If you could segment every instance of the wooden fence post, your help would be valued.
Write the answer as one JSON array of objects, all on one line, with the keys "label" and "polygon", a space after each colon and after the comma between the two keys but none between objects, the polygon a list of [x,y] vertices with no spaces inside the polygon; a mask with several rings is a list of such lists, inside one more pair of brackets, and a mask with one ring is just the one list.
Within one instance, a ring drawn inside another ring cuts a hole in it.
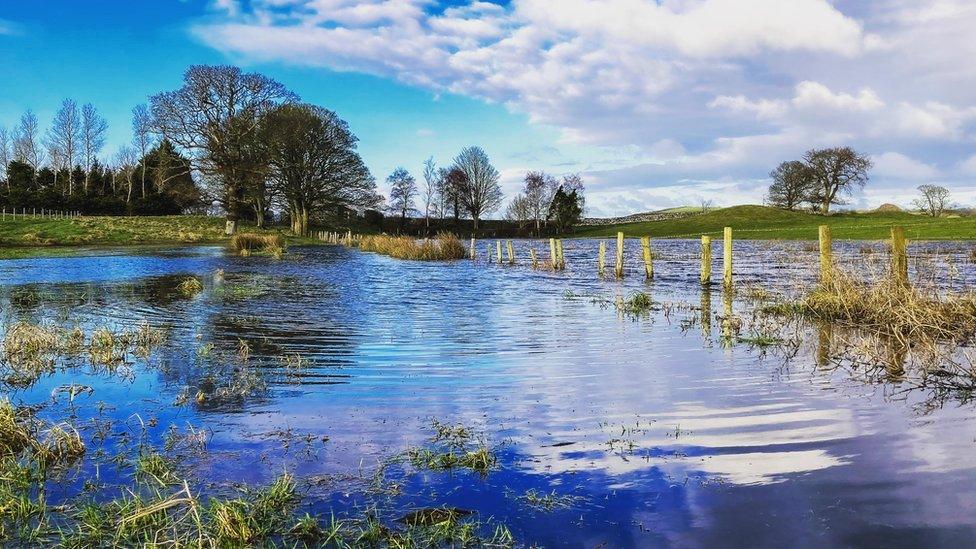
[{"label": "wooden fence post", "polygon": [[650,236],[641,237],[641,243],[643,260],[645,268],[646,279],[653,279],[653,270],[652,255],[650,247]]},{"label": "wooden fence post", "polygon": [[476,257],[476,239],[472,236],[470,243],[470,259],[475,261]]},{"label": "wooden fence post", "polygon": [[556,243],[557,257],[558,262],[559,270],[565,270],[565,260],[563,246],[561,239],[557,239]]},{"label": "wooden fence post", "polygon": [[908,285],[908,279],[907,243],[903,227],[892,227],[891,232],[892,273],[892,276],[895,282],[900,285]]},{"label": "wooden fence post", "polygon": [[606,246],[605,241],[601,240],[598,247],[598,274],[600,278],[604,277],[605,269],[605,264]]},{"label": "wooden fence post", "polygon": [[554,238],[550,238],[549,242],[550,244],[550,260],[553,271],[557,269],[557,261],[556,244]]},{"label": "wooden fence post", "polygon": [[536,253],[536,252],[533,246],[530,250],[531,263],[532,269],[536,269],[538,265]]},{"label": "wooden fence post", "polygon": [[507,253],[508,261],[510,265],[515,265],[515,258],[513,244],[511,240],[507,240]]},{"label": "wooden fence post", "polygon": [[501,240],[496,240],[496,250],[497,263],[500,264],[502,263],[502,245]]},{"label": "wooden fence post", "polygon": [[623,278],[624,274],[623,252],[624,252],[624,232],[618,232],[617,235],[616,261],[615,268],[615,274],[617,278]]},{"label": "wooden fence post", "polygon": [[723,261],[723,284],[726,289],[731,289],[732,287],[733,256],[732,233],[732,227],[724,227],[724,234]]},{"label": "wooden fence post", "polygon": [[710,284],[711,274],[711,238],[707,235],[702,235],[701,240],[701,251],[700,280],[701,284],[706,286]]},{"label": "wooden fence post", "polygon": [[833,266],[832,255],[832,243],[830,227],[822,224],[819,228],[820,283],[824,287],[829,287],[832,283]]}]

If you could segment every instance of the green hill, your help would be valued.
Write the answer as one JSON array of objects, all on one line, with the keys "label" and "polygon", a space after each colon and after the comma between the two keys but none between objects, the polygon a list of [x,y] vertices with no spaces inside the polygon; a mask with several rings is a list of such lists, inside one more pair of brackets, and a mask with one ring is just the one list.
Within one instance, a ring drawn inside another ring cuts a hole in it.
[{"label": "green hill", "polygon": [[803,212],[792,212],[764,206],[745,205],[711,210],[707,213],[677,219],[597,226],[579,226],[573,236],[586,237],[607,237],[622,231],[628,236],[650,236],[658,238],[696,238],[704,234],[720,235],[725,226],[732,227],[737,238],[750,239],[817,239],[819,225],[830,225],[834,239],[875,240],[889,238],[891,226],[904,226],[907,237],[914,240],[953,240],[976,239],[976,217],[935,218],[904,212],[890,212],[840,213],[824,216]]}]

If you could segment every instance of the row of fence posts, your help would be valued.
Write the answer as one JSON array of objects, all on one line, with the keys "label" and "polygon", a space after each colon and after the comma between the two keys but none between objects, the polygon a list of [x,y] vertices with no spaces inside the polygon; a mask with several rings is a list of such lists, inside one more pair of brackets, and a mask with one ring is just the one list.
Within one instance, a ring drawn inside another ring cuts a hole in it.
[{"label": "row of fence posts", "polygon": [[354,235],[350,230],[344,233],[336,232],[319,231],[316,235],[317,239],[330,244],[351,246],[352,243],[359,240],[359,235]]},{"label": "row of fence posts", "polygon": [[[907,241],[903,227],[891,227],[891,276],[897,284],[908,285]],[[818,230],[820,265],[820,283],[829,286],[834,275],[831,231],[829,226],[821,225]],[[724,287],[731,288],[733,284],[733,232],[731,226],[723,229],[723,270],[722,283]],[[710,235],[702,235],[700,253],[700,283],[704,286],[711,286],[712,272],[712,243]],[[548,268],[556,271],[565,270],[566,266],[562,240],[557,238],[550,238]],[[319,240],[332,244],[349,246],[361,238],[350,231],[344,233],[320,231],[316,234]],[[654,278],[653,256],[649,236],[640,237],[641,255],[643,261],[645,278],[649,280]],[[617,279],[624,278],[624,232],[617,232],[614,274]],[[606,268],[606,242],[602,240],[598,243],[597,268],[599,277],[604,277]],[[505,244],[507,264],[516,265],[516,258],[512,241],[508,239]],[[495,240],[495,259],[499,265],[503,263],[502,240]],[[529,251],[532,269],[537,269],[542,265],[533,246]],[[471,261],[476,259],[477,240],[471,237],[469,255]],[[492,250],[489,243],[485,253],[488,261],[492,262]],[[69,215],[62,212],[48,212],[47,214]]]},{"label": "row of fence posts", "polygon": [[[908,275],[908,264],[907,241],[903,227],[892,227],[890,231],[891,271],[891,278],[898,285],[907,286],[909,282]],[[819,227],[820,282],[824,286],[830,286],[833,281],[834,265],[833,261],[831,232],[829,226],[823,225]]]},{"label": "row of fence posts", "polygon": [[[891,227],[891,271],[893,279],[899,284],[908,285],[907,241],[903,227]],[[833,274],[833,264],[832,241],[830,227],[822,224],[819,228],[820,281],[824,285],[831,285]],[[730,289],[733,284],[733,231],[731,227],[724,227],[723,235],[722,285]],[[705,286],[711,285],[712,277],[712,241],[710,235],[702,235],[700,253],[700,283]],[[553,270],[565,270],[566,263],[561,239],[549,238],[550,256],[549,267]],[[642,257],[646,279],[650,280],[654,277],[653,256],[650,245],[650,237],[646,236],[640,238]],[[615,278],[624,278],[624,233],[618,231],[616,241],[616,253],[614,269]],[[599,277],[604,277],[606,269],[606,242],[602,240],[598,242],[597,269]],[[512,241],[507,240],[508,264],[516,264]],[[530,248],[532,268],[539,268],[535,248]],[[501,240],[496,242],[496,254],[498,263],[502,263]],[[471,259],[475,259],[476,239],[471,238]],[[489,247],[488,253],[490,261],[491,251]]]},{"label": "row of fence posts", "polygon": [[43,208],[39,209],[33,207],[30,212],[25,208],[21,208],[19,214],[16,207],[11,208],[10,213],[5,206],[0,211],[0,219],[5,221],[9,215],[13,219],[64,219],[81,217],[81,212],[75,211],[68,212]]}]

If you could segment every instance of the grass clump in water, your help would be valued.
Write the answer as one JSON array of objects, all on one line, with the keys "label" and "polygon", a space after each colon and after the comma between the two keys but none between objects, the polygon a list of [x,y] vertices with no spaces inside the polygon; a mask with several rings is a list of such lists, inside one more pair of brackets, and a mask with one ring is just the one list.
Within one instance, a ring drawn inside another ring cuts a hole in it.
[{"label": "grass clump in water", "polygon": [[420,240],[405,236],[376,235],[364,236],[359,243],[360,250],[380,253],[399,259],[418,260],[451,260],[462,259],[468,257],[468,252],[458,238],[450,233],[441,233],[432,239],[424,239]]},{"label": "grass clump in water", "polygon": [[475,440],[472,430],[460,424],[446,424],[434,419],[431,424],[436,434],[430,439],[431,445],[427,447],[410,448],[402,455],[414,468],[440,471],[460,468],[472,470],[485,477],[497,464],[497,456],[483,439]]},{"label": "grass clump in water", "polygon": [[626,300],[618,298],[615,303],[617,310],[629,315],[642,315],[647,314],[654,310],[656,305],[648,293],[637,291],[630,295]]},{"label": "grass clump in water", "polygon": [[189,276],[183,279],[177,286],[177,291],[186,298],[191,298],[202,292],[204,288],[202,282],[196,277]]},{"label": "grass clump in water", "polygon": [[283,236],[278,234],[237,233],[231,238],[230,245],[230,249],[234,252],[243,257],[247,257],[255,254],[268,255],[277,258],[281,258],[285,252],[286,246]]}]

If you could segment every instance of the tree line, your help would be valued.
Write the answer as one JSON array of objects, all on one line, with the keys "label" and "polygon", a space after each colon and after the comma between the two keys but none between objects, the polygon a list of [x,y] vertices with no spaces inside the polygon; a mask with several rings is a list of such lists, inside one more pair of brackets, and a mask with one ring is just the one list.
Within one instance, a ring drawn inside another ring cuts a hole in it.
[{"label": "tree line", "polygon": [[[391,189],[388,202],[377,191],[376,182],[357,151],[358,140],[345,121],[329,109],[301,101],[299,96],[272,78],[231,66],[195,65],[186,70],[179,88],[154,94],[132,110],[132,140],[107,161],[101,157],[108,125],[94,106],[66,99],[43,135],[37,117],[29,110],[11,131],[0,128],[1,203],[8,206],[67,209],[89,214],[166,214],[207,211],[217,207],[225,214],[228,234],[235,231],[240,220],[248,220],[263,228],[277,211],[297,235],[308,235],[313,223],[363,212],[368,219],[382,218],[381,210],[399,218],[399,230],[422,211],[425,233],[431,230],[431,219],[471,220],[474,230],[501,207],[503,199],[498,172],[483,149],[475,146],[464,148],[448,166],[438,167],[431,157],[424,165],[424,189],[404,168],[398,168],[386,179]],[[537,232],[544,226],[564,230],[578,222],[584,208],[582,179],[576,174],[559,179],[534,171],[526,176],[524,191],[513,199],[505,217],[523,228],[533,221]]]},{"label": "tree line", "polygon": [[0,203],[5,207],[65,210],[105,214],[175,214],[197,209],[202,206],[199,190],[190,175],[177,167],[187,162],[168,140],[150,140],[140,127],[136,116],[134,143],[141,144],[141,150],[131,146],[122,147],[110,164],[100,158],[109,125],[90,102],[79,107],[73,99],[64,99],[48,127],[43,133],[37,116],[28,109],[12,129],[0,127]]},{"label": "tree line", "polygon": [[[398,219],[397,230],[404,233],[409,218],[422,218],[423,224],[419,232],[430,233],[433,225],[443,226],[443,220],[452,220],[455,227],[464,219],[471,219],[473,230],[477,231],[483,219],[499,209],[503,201],[503,195],[499,183],[499,172],[491,163],[485,151],[478,146],[464,148],[447,167],[438,167],[432,156],[424,162],[422,188],[404,167],[397,167],[386,180],[391,188],[387,212]],[[531,234],[541,234],[543,227],[551,232],[566,232],[579,222],[585,209],[584,187],[582,178],[577,174],[564,176],[561,180],[543,172],[532,171],[525,176],[521,192],[511,199],[504,215],[505,220],[522,232],[531,227]]]}]

